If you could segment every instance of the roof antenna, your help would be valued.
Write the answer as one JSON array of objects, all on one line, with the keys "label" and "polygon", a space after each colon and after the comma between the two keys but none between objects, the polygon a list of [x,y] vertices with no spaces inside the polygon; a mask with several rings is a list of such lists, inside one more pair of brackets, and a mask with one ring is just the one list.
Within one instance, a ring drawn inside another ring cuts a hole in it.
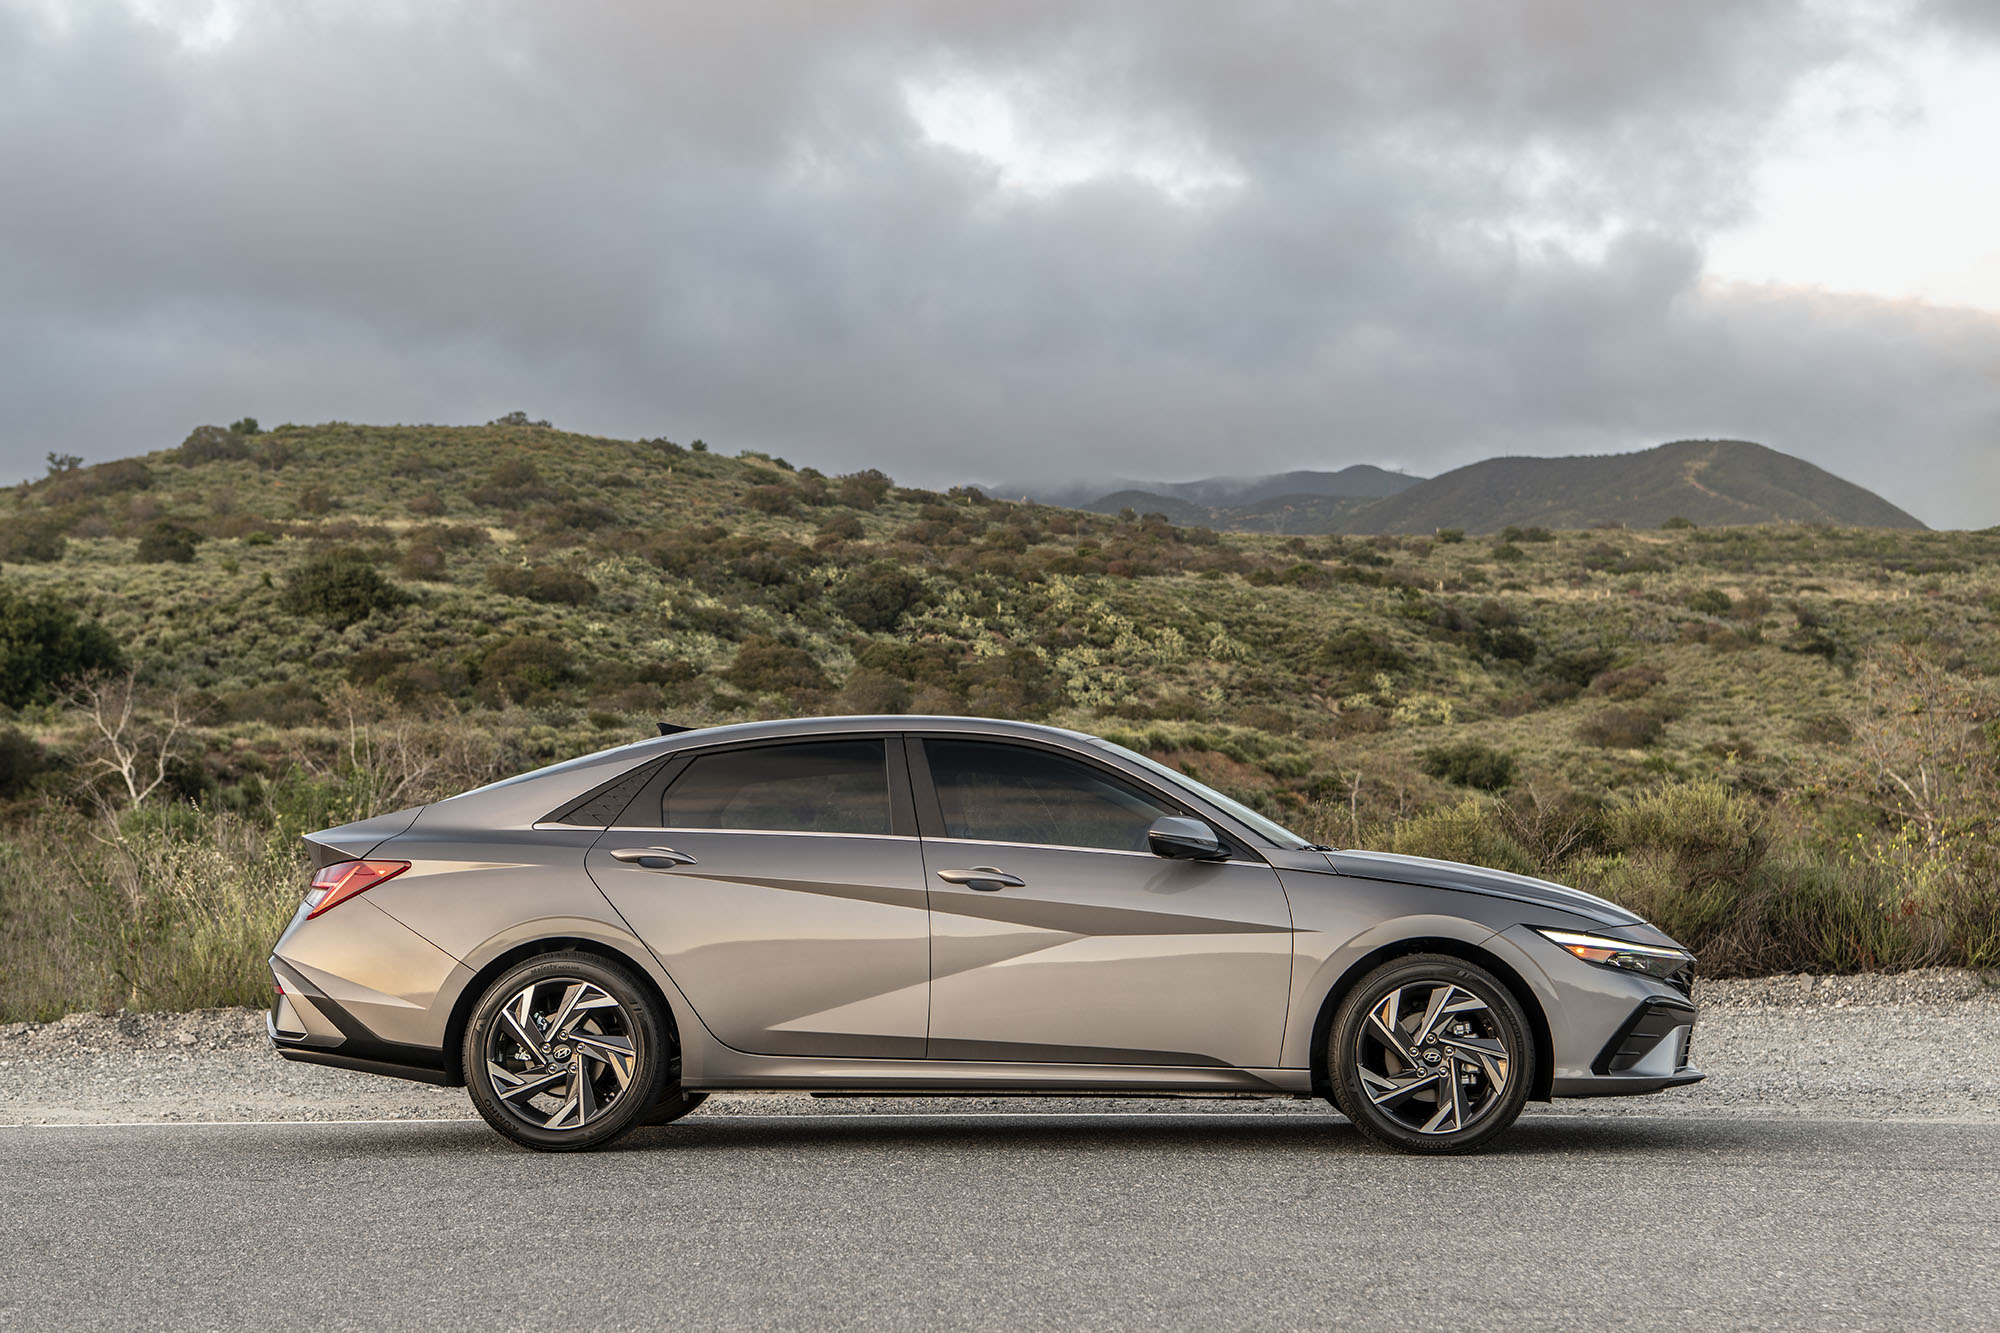
[{"label": "roof antenna", "polygon": [[658,729],[658,735],[663,737],[687,732],[698,729],[665,721],[657,721],[656,725]]}]

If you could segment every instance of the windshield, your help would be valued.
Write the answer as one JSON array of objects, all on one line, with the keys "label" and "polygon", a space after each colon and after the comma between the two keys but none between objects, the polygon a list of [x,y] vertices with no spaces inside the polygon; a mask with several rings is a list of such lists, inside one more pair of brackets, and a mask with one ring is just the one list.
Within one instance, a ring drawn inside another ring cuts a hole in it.
[{"label": "windshield", "polygon": [[1108,741],[1097,739],[1097,743],[1106,749],[1138,764],[1179,789],[1192,792],[1204,801],[1219,808],[1248,827],[1273,845],[1294,850],[1311,847],[1308,841],[1252,809],[1185,774],[1152,760],[1144,755]]}]

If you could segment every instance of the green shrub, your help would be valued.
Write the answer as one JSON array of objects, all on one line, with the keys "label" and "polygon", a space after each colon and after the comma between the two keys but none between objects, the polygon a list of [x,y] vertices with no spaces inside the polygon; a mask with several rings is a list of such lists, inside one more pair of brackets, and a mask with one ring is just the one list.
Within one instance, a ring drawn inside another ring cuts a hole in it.
[{"label": "green shrub", "polygon": [[1665,520],[1661,525],[1662,530],[1675,531],[1692,530],[1698,526],[1694,521],[1683,516],[1672,516]]},{"label": "green shrub", "polygon": [[62,559],[66,551],[67,541],[60,523],[49,517],[11,518],[0,526],[0,563],[52,563]]},{"label": "green shrub", "polygon": [[794,513],[797,507],[797,494],[793,487],[782,484],[768,484],[749,487],[744,496],[745,503],[751,508],[760,512],[780,517]]},{"label": "green shrub", "polygon": [[523,701],[558,689],[570,681],[574,673],[572,654],[565,645],[545,636],[526,635],[506,639],[487,651],[481,661],[482,681],[486,686],[512,700]]},{"label": "green shrub", "polygon": [[904,616],[921,608],[926,601],[926,589],[922,576],[889,561],[878,561],[853,572],[837,588],[832,598],[835,607],[859,628],[868,632],[883,632],[894,628]]},{"label": "green shrub", "polygon": [[1616,700],[1630,700],[1643,697],[1666,681],[1666,673],[1649,664],[1641,663],[1628,667],[1601,672],[1590,681],[1590,688],[1593,693]]},{"label": "green shrub", "polygon": [[180,524],[162,521],[151,525],[139,539],[134,558],[141,563],[190,563],[195,559],[197,543],[202,540],[201,535]]},{"label": "green shrub", "polygon": [[1466,538],[1466,531],[1461,528],[1439,528],[1435,534],[1435,540],[1441,544],[1458,544],[1464,542]]},{"label": "green shrub", "polygon": [[47,759],[42,747],[31,737],[13,726],[0,728],[0,799],[10,799],[25,793],[47,766]]},{"label": "green shrub", "polygon": [[1451,807],[1426,813],[1396,825],[1387,835],[1387,850],[1402,854],[1463,863],[1526,875],[1539,873],[1530,854],[1501,827],[1498,812],[1489,803],[1473,798]]},{"label": "green shrub", "polygon": [[767,693],[789,695],[822,691],[827,683],[824,673],[810,654],[803,649],[758,636],[746,641],[739,649],[730,667],[721,673],[724,680],[754,695]]},{"label": "green shrub", "polygon": [[393,609],[412,600],[410,595],[381,576],[363,553],[353,548],[335,548],[307,560],[290,573],[279,604],[291,614],[316,617],[338,630],[367,617],[377,610]]},{"label": "green shrub", "polygon": [[1689,609],[1699,614],[1719,617],[1729,615],[1734,604],[1729,595],[1718,589],[1705,588],[1687,594],[1683,604]]},{"label": "green shrub", "polygon": [[1488,791],[1500,791],[1512,785],[1516,777],[1517,761],[1514,756],[1475,740],[1466,741],[1426,750],[1421,757],[1422,770],[1431,777],[1457,785]]},{"label": "green shrub", "polygon": [[52,594],[28,595],[0,582],[0,705],[16,709],[52,700],[68,686],[90,673],[123,671],[126,657],[110,633],[95,621],[82,619]]},{"label": "green shrub", "polygon": [[839,504],[853,508],[872,510],[886,497],[893,485],[891,479],[879,470],[868,469],[857,473],[844,475],[838,478],[835,494]]},{"label": "green shrub", "polygon": [[206,425],[195,428],[177,449],[177,459],[185,467],[206,462],[248,459],[252,449],[243,436],[218,426]]},{"label": "green shrub", "polygon": [[583,575],[555,566],[522,567],[514,566],[493,566],[487,572],[487,580],[490,586],[503,593],[544,603],[585,606],[595,601],[598,591],[595,584]]},{"label": "green shrub", "polygon": [[859,715],[899,714],[906,711],[912,693],[907,682],[885,672],[868,668],[858,668],[849,675],[836,700],[838,712]]},{"label": "green shrub", "polygon": [[247,416],[231,424],[229,430],[233,433],[243,436],[255,436],[261,433],[259,424],[255,418]]},{"label": "green shrub", "polygon": [[1589,744],[1608,749],[1645,749],[1655,744],[1663,737],[1666,719],[1656,710],[1644,708],[1608,707],[1584,720],[1579,727],[1579,736]]}]

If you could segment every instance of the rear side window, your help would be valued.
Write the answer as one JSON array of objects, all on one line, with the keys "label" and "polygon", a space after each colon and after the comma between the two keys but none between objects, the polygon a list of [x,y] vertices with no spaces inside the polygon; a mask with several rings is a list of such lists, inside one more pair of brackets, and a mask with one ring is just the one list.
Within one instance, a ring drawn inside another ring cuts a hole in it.
[{"label": "rear side window", "polygon": [[1136,851],[1147,851],[1147,830],[1158,817],[1181,812],[1093,766],[1034,748],[984,742],[926,739],[923,744],[948,838]]},{"label": "rear side window", "polygon": [[662,799],[661,828],[819,832],[888,835],[892,827],[884,742],[840,740],[757,747],[700,755],[670,784]]}]

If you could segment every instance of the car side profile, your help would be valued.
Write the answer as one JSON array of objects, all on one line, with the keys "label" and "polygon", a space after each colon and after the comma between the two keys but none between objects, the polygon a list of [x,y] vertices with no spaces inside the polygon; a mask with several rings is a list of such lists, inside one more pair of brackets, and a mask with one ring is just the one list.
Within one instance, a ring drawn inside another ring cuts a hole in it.
[{"label": "car side profile", "polygon": [[1506,1129],[1530,1099],[1638,1094],[1691,1083],[1692,955],[1615,904],[1550,882],[1449,862],[1319,847],[1189,777],[1100,738],[1050,727],[984,719],[894,716],[773,721],[680,732],[569,761],[428,805],[310,834],[313,885],[270,957],[277,990],[268,1032],[283,1057],[466,1088],[486,1122],[520,1145],[554,1151],[590,1148],[692,1112],[711,1091],[780,1089],[885,1095],[1206,1093],[1326,1098],[1371,1140],[1416,1154],[1472,1151]]}]

